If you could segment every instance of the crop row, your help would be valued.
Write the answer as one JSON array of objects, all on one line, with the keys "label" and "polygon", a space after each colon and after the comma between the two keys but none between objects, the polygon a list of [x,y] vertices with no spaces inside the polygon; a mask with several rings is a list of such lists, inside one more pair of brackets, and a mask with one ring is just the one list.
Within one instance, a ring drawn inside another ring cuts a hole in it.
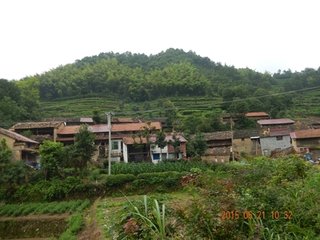
[{"label": "crop row", "polygon": [[90,201],[88,200],[77,200],[73,201],[52,202],[46,203],[30,203],[14,204],[10,204],[2,205],[0,209],[0,216],[20,216],[32,214],[56,214],[77,212],[80,211],[84,209],[90,205]]}]

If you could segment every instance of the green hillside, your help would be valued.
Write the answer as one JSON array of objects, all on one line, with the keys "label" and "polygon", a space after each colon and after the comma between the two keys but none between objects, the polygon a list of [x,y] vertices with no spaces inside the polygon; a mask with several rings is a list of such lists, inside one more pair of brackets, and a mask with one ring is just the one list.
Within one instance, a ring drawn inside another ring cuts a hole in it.
[{"label": "green hillside", "polygon": [[[273,117],[282,117],[290,115],[308,116],[318,114],[318,109],[320,82],[320,69],[307,68],[300,72],[293,72],[289,70],[279,71],[274,74],[257,72],[248,68],[237,68],[219,63],[190,51],[186,52],[180,49],[169,49],[155,55],[133,54],[129,52],[121,53],[101,53],[95,56],[86,57],[73,63],[61,66],[39,75],[30,76],[18,81],[10,81],[0,78],[0,127],[8,127],[18,121],[24,121],[37,120],[45,117],[78,116],[91,115],[94,110],[100,113],[111,110],[117,112],[119,116],[133,116],[160,117],[164,115],[168,117],[170,108],[175,109],[172,119],[177,115],[183,118],[193,116],[192,122],[197,122],[195,118],[211,115],[224,111],[237,114],[252,111],[266,111]],[[210,119],[201,119],[202,122]]]}]

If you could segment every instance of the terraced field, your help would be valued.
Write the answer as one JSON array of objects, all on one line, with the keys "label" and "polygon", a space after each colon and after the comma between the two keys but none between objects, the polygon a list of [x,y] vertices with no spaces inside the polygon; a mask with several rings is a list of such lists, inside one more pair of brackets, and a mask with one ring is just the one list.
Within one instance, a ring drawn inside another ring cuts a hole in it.
[{"label": "terraced field", "polygon": [[293,102],[294,102],[293,106],[294,106],[292,110],[290,110],[289,115],[292,116],[300,117],[315,116],[320,116],[320,90],[315,90],[317,91],[312,91],[307,93],[303,95],[301,94],[294,98]]},{"label": "terraced field", "polygon": [[[69,117],[92,116],[94,110],[98,111],[101,115],[104,112],[111,111],[115,112],[117,116],[129,116],[152,117],[162,117],[164,108],[160,105],[165,99],[137,103],[127,102],[123,102],[119,100],[108,97],[88,97],[88,98],[45,101],[40,103],[42,115],[43,118],[50,117]],[[220,111],[220,104],[223,99],[216,97],[185,97],[181,98],[167,98],[172,102],[173,102],[179,113],[184,116],[187,116],[191,114],[202,114],[209,111]]]},{"label": "terraced field", "polygon": [[[118,99],[107,97],[85,97],[87,98],[58,100],[52,101],[44,101],[40,103],[42,115],[43,118],[52,117],[69,117],[92,116],[94,110],[98,111],[101,115],[105,112],[110,111],[115,112],[117,116],[122,116],[139,117],[152,118],[163,117],[165,111],[161,104],[166,100],[170,100],[175,106],[181,116],[196,115],[202,115],[213,111],[216,112],[221,112],[222,97],[176,97],[164,99],[160,99],[146,102],[140,102],[136,103],[132,102],[124,102]],[[286,115],[287,117],[296,118],[304,118],[310,116],[320,116],[320,90],[316,90],[293,96],[293,104],[291,109],[287,110]]]}]

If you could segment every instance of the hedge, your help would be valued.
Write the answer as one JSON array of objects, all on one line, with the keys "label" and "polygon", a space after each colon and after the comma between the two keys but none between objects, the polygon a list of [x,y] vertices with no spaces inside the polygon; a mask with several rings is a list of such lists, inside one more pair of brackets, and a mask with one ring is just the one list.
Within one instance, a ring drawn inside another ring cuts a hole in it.
[{"label": "hedge", "polygon": [[159,187],[164,191],[169,191],[180,186],[180,180],[182,176],[186,174],[186,172],[169,171],[167,172],[143,173],[138,175],[128,174],[106,175],[104,174],[100,175],[99,180],[86,182],[77,177],[69,177],[63,180],[59,179],[53,179],[50,181],[40,181],[34,184],[24,185],[19,187],[14,194],[9,194],[4,197],[4,200],[8,202],[18,202],[29,201],[36,202],[47,201],[66,200],[84,198],[91,198],[99,196],[109,195],[123,191],[127,194],[134,193],[140,193],[149,192],[158,189]]}]

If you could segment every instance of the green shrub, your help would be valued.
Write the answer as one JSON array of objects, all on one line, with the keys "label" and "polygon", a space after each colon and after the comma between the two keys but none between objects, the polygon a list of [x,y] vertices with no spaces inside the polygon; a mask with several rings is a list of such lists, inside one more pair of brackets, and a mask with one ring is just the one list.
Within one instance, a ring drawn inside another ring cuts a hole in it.
[{"label": "green shrub", "polygon": [[[191,168],[198,168],[202,170],[210,169],[215,170],[215,169],[218,165],[214,164],[210,164],[199,161],[173,160],[175,161],[164,161],[157,163],[159,164],[145,163],[121,163],[113,164],[111,170],[112,170],[112,174],[131,174],[136,175],[144,173],[160,172],[175,171],[180,172],[185,171],[189,172]],[[100,173],[104,174],[107,173],[107,169],[102,169],[101,168]]]},{"label": "green shrub", "polygon": [[13,199],[21,201],[48,201],[59,200],[67,198],[71,194],[72,194],[77,187],[82,184],[81,179],[76,177],[68,177],[64,180],[58,179],[53,179],[50,181],[46,181],[42,180],[34,184],[24,185],[19,188],[14,195]]},{"label": "green shrub", "polygon": [[180,180],[182,176],[186,174],[185,172],[177,172],[171,171],[173,172],[167,172],[151,173],[147,173],[139,174],[133,184],[135,187],[144,186],[156,185],[161,186],[167,188],[174,188],[180,185]]},{"label": "green shrub", "polygon": [[127,183],[131,182],[137,178],[134,175],[130,174],[118,174],[116,175],[105,175],[103,176],[103,180],[108,188],[114,188],[122,186]]}]

